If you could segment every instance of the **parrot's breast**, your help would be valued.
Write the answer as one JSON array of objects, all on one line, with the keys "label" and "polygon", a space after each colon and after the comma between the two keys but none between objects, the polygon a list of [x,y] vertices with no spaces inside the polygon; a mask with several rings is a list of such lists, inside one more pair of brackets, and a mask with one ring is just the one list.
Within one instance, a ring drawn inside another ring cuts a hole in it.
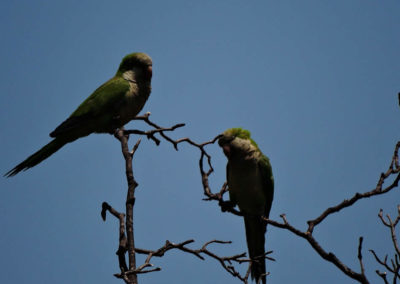
[{"label": "parrot's breast", "polygon": [[130,121],[138,115],[138,114],[143,108],[149,96],[151,91],[150,87],[146,88],[145,86],[141,87],[135,82],[129,82],[130,87],[125,96],[125,102],[122,106],[119,111],[119,115],[121,123],[121,125],[124,125]]},{"label": "parrot's breast", "polygon": [[254,159],[250,160],[230,161],[228,167],[229,172],[228,183],[229,191],[232,199],[236,201],[241,212],[250,214],[263,215],[265,210],[266,198],[263,188],[263,180],[257,163]]}]

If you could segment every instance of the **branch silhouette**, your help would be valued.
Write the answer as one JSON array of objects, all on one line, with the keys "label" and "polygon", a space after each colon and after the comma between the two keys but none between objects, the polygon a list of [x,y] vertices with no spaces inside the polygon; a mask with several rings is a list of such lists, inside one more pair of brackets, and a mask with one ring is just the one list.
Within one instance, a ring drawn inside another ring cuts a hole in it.
[{"label": "branch silhouette", "polygon": [[[386,220],[384,219],[383,214],[383,210],[381,209],[378,215],[383,225],[390,229],[391,237],[393,245],[395,252],[393,258],[390,259],[390,263],[388,263],[388,254],[385,255],[384,259],[379,258],[374,250],[370,250],[374,257],[376,261],[388,271],[393,274],[393,278],[392,283],[397,283],[398,278],[400,281],[400,252],[399,243],[398,243],[395,229],[398,224],[400,220],[400,205],[397,206],[397,217],[393,222],[389,214],[386,215]],[[376,270],[377,275],[381,277],[385,283],[389,283],[387,279],[387,272],[383,272]]]},{"label": "branch silhouette", "polygon": [[[307,221],[308,227],[306,231],[299,230],[290,224],[285,214],[280,215],[282,222],[275,221],[267,218],[263,218],[266,223],[278,228],[284,229],[306,240],[317,253],[324,259],[332,263],[344,273],[351,278],[361,283],[365,284],[370,283],[365,274],[365,270],[363,262],[362,247],[363,237],[359,237],[358,254],[360,272],[357,272],[345,264],[332,252],[328,252],[321,246],[313,235],[314,228],[331,215],[351,206],[360,200],[387,193],[398,186],[400,178],[399,151],[400,145],[400,140],[395,147],[391,162],[386,172],[381,173],[376,186],[372,190],[362,193],[357,193],[349,199],[345,199],[340,203],[334,206],[328,208],[320,214],[317,218]],[[213,171],[210,160],[212,158],[204,152],[202,148],[199,164],[203,187],[206,197],[204,200],[213,200],[217,201],[222,211],[226,211],[236,215],[241,216],[242,214],[231,206],[230,201],[223,201],[223,195],[229,191],[226,181],[218,193],[213,193],[209,184],[209,177]],[[389,269],[387,262],[387,256],[382,262],[373,251],[375,259],[387,269],[394,274],[394,281],[399,278],[400,262],[399,247],[394,230],[395,226],[399,221],[399,216],[393,223],[389,217],[387,222],[381,217],[383,224],[391,228],[391,233],[396,252],[395,258],[391,260],[392,267]],[[203,161],[205,156],[208,158],[209,170],[204,170],[204,163]],[[377,271],[377,274],[381,276],[386,284],[386,274]],[[390,177],[394,179],[384,188],[384,183],[389,181]],[[214,143],[218,136],[205,145]]]},{"label": "branch silhouette", "polygon": [[[119,212],[106,202],[102,203],[101,217],[106,222],[107,211],[119,220],[119,243],[117,253],[120,270],[120,273],[113,274],[116,277],[122,279],[128,284],[138,284],[138,279],[136,275],[160,271],[162,267],[156,267],[150,262],[153,257],[163,257],[166,252],[175,249],[191,254],[202,260],[207,256],[218,261],[224,270],[244,283],[248,283],[248,279],[250,274],[250,269],[248,269],[245,275],[241,275],[235,268],[233,263],[251,263],[251,260],[245,257],[246,253],[237,254],[230,256],[219,256],[207,248],[212,244],[230,244],[231,241],[212,240],[207,242],[199,249],[193,249],[188,247],[189,244],[194,243],[193,239],[178,243],[174,243],[167,240],[163,246],[156,250],[141,249],[135,246],[133,221],[134,217],[133,211],[135,203],[135,190],[138,185],[134,177],[132,165],[133,157],[142,140],[138,139],[131,152],[128,147],[128,139],[131,134],[142,135],[153,141],[158,146],[161,142],[161,138],[172,144],[175,150],[178,150],[178,144],[185,142],[192,146],[196,147],[201,151],[202,161],[203,157],[207,157],[210,168],[208,175],[213,171],[211,164],[211,156],[205,151],[204,146],[215,143],[219,136],[209,141],[202,143],[197,143],[189,138],[182,138],[175,140],[166,134],[166,132],[171,132],[178,128],[182,127],[186,124],[181,123],[170,127],[162,127],[149,120],[150,113],[134,118],[143,121],[154,129],[145,131],[141,130],[126,130],[123,128],[116,130],[114,136],[120,141],[122,153],[125,160],[126,175],[128,187],[126,202],[126,213]],[[144,263],[138,266],[136,263],[136,254],[145,254],[147,257]],[[273,252],[266,252],[265,257],[272,260],[268,255]],[[128,265],[126,261],[126,254],[128,254]]]},{"label": "branch silhouette", "polygon": [[[222,211],[231,213],[235,215],[242,216],[240,212],[231,205],[229,201],[224,201],[223,196],[229,190],[226,181],[218,192],[214,193],[211,188],[209,178],[214,171],[211,161],[211,156],[206,150],[206,146],[214,144],[220,138],[220,134],[208,141],[199,144],[189,138],[172,139],[167,133],[183,127],[183,122],[170,127],[162,127],[149,120],[150,112],[135,119],[143,121],[153,128],[147,131],[139,130],[118,130],[115,135],[121,143],[122,150],[126,163],[126,170],[128,185],[128,191],[126,205],[126,214],[120,213],[104,202],[102,208],[102,216],[105,221],[106,211],[108,211],[119,220],[119,246],[117,253],[121,272],[114,275],[128,283],[137,283],[137,275],[161,270],[160,266],[156,267],[150,262],[153,257],[163,257],[168,250],[177,249],[195,256],[203,260],[205,255],[218,261],[225,270],[243,283],[248,283],[252,261],[258,261],[245,258],[246,253],[238,254],[231,256],[219,256],[211,252],[207,247],[211,244],[227,244],[231,241],[224,241],[214,240],[207,242],[199,249],[194,249],[187,247],[195,240],[189,240],[179,243],[173,243],[167,240],[163,246],[156,250],[151,250],[136,248],[134,244],[133,231],[133,208],[135,201],[134,192],[138,184],[133,177],[132,164],[132,158],[140,143],[140,138],[131,152],[128,148],[127,143],[130,134],[142,135],[153,141],[157,146],[161,143],[161,139],[165,140],[178,150],[178,145],[184,142],[200,150],[199,166],[205,201],[217,201]],[[398,187],[400,179],[399,150],[400,146],[400,140],[395,147],[391,162],[386,172],[381,173],[376,185],[373,189],[362,193],[355,193],[352,197],[326,209],[317,217],[306,222],[308,226],[305,232],[291,225],[285,214],[281,214],[281,222],[265,218],[264,221],[274,227],[286,230],[306,240],[315,251],[325,260],[333,264],[346,275],[360,283],[366,284],[370,283],[366,276],[362,253],[363,237],[359,237],[357,255],[360,267],[357,271],[349,267],[332,252],[328,251],[322,247],[313,235],[314,229],[331,215],[339,212],[353,205],[361,200],[387,193]],[[388,256],[382,259],[374,251],[370,250],[376,261],[393,275],[393,284],[400,278],[400,260],[399,245],[395,233],[395,229],[400,220],[400,206],[399,213],[394,221],[387,215],[387,220],[382,217],[384,212],[380,211],[379,216],[384,226],[389,227],[395,251],[394,257],[388,263]],[[232,264],[234,262],[239,264],[248,263],[248,268],[245,274],[241,275]],[[136,253],[148,255],[145,262],[137,268],[135,258]],[[384,283],[388,283],[387,272],[376,271]],[[275,261],[270,255],[273,251],[269,251],[264,256],[267,260]],[[126,264],[125,255],[128,251],[129,263]]]},{"label": "branch silhouette", "polygon": [[[327,209],[318,217],[312,220],[308,221],[308,229],[304,232],[292,226],[288,221],[285,214],[280,215],[283,221],[282,223],[268,219],[264,219],[267,223],[279,228],[285,229],[308,241],[315,251],[324,259],[332,263],[348,276],[353,279],[361,283],[369,283],[368,279],[366,278],[364,269],[362,264],[361,253],[361,248],[362,238],[360,238],[359,255],[361,271],[357,272],[351,269],[341,261],[337,257],[334,253],[328,252],[321,247],[313,235],[313,229],[330,215],[350,206],[362,199],[386,193],[397,187],[400,179],[400,174],[399,157],[398,153],[400,146],[400,141],[396,144],[392,160],[386,173],[382,173],[375,188],[369,191],[362,193],[356,193],[353,197]],[[383,187],[384,182],[395,175],[393,182],[386,187]]]}]

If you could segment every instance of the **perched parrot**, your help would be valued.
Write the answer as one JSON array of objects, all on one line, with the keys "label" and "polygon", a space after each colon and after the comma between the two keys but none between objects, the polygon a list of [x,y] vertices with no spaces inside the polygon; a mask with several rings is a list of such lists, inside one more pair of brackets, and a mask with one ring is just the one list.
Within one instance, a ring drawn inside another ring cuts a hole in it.
[{"label": "perched parrot", "polygon": [[35,166],[53,154],[66,144],[94,133],[113,133],[117,128],[121,127],[133,119],[142,109],[151,92],[152,64],[152,60],[146,53],[133,53],[124,57],[121,62],[115,76],[96,89],[69,117],[54,130],[50,135],[54,139],[49,143],[5,174],[5,176],[10,177],[15,175],[20,172]]},{"label": "perched parrot", "polygon": [[222,149],[228,160],[227,167],[227,181],[230,199],[228,202],[230,206],[234,206],[238,205],[240,212],[243,214],[246,234],[247,245],[249,253],[249,257],[252,259],[260,257],[257,261],[253,262],[251,268],[251,277],[258,283],[266,284],[266,279],[265,275],[266,271],[264,254],[265,250],[264,246],[265,242],[266,224],[261,218],[263,216],[268,218],[272,203],[274,191],[274,180],[269,159],[261,152],[254,140],[251,139],[250,132],[241,128],[233,128],[225,131],[220,138],[218,142]]}]

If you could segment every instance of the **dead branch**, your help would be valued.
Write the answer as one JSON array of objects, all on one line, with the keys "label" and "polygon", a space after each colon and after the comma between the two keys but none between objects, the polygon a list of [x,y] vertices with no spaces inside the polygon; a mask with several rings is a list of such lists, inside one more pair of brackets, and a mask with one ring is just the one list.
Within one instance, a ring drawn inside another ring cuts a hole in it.
[{"label": "dead branch", "polygon": [[[201,154],[200,156],[199,163],[200,170],[204,192],[206,196],[205,200],[207,201],[214,200],[218,201],[223,212],[227,211],[236,215],[241,216],[243,215],[229,204],[230,203],[223,200],[223,195],[228,191],[226,182],[218,193],[213,193],[209,185],[208,178],[213,172],[214,170],[211,163],[211,157],[205,149],[205,146],[215,143],[222,135],[218,135],[211,140],[202,143],[198,143],[194,141],[189,138],[182,138],[175,140],[168,136],[164,132],[172,131],[178,128],[185,126],[186,124],[180,123],[168,128],[162,127],[151,121],[150,122],[149,116],[151,115],[148,111],[145,115],[136,117],[135,120],[139,120],[143,121],[155,129],[147,131],[137,130],[125,130],[124,133],[128,135],[133,134],[143,135],[150,139],[154,141],[157,146],[162,142],[154,135],[159,133],[161,137],[172,144],[175,150],[178,150],[178,144],[185,142],[199,149]],[[204,169],[204,158],[207,158],[208,171]]]},{"label": "dead branch", "polygon": [[[367,192],[363,193],[357,193],[351,198],[347,200],[347,199],[336,205],[325,210],[320,216],[313,220],[307,222],[309,226],[308,232],[312,233],[315,226],[322,222],[325,218],[334,213],[338,212],[343,209],[352,205],[361,199],[367,198],[378,195],[386,193],[397,187],[400,179],[400,172],[399,157],[398,153],[400,146],[400,141],[396,144],[395,148],[391,163],[388,169],[385,173],[381,173],[380,177],[375,188]],[[384,188],[383,187],[384,182],[390,177],[396,175],[397,175],[391,184]]]},{"label": "dead branch", "polygon": [[[195,256],[203,260],[208,256],[218,261],[223,268],[233,276],[239,279],[244,283],[248,283],[249,274],[252,260],[245,258],[246,253],[238,254],[231,256],[218,256],[208,249],[209,244],[228,244],[232,242],[228,241],[213,240],[205,243],[200,249],[191,249],[186,246],[195,240],[189,240],[177,244],[167,241],[164,246],[155,251],[136,248],[134,240],[133,216],[133,209],[135,202],[135,190],[138,185],[134,178],[132,166],[132,162],[133,156],[141,141],[140,138],[130,152],[128,148],[128,140],[130,134],[144,135],[149,139],[155,142],[156,146],[160,144],[161,140],[156,137],[157,134],[172,144],[175,149],[178,150],[178,144],[185,142],[199,149],[201,153],[200,163],[201,165],[201,172],[204,182],[208,183],[207,178],[213,171],[211,163],[211,157],[205,150],[205,146],[216,142],[220,135],[209,141],[202,143],[197,143],[189,138],[181,138],[176,141],[164,133],[169,132],[186,125],[182,123],[167,128],[162,127],[149,120],[150,113],[134,118],[143,121],[155,129],[146,131],[138,130],[126,130],[122,128],[115,132],[115,136],[120,142],[123,155],[125,160],[125,164],[128,187],[126,203],[126,214],[117,211],[107,203],[103,201],[101,215],[105,222],[107,211],[109,212],[119,220],[119,246],[117,252],[119,264],[121,272],[113,275],[118,278],[122,279],[128,284],[138,284],[137,274],[149,273],[162,270],[160,267],[155,267],[150,262],[153,257],[162,257],[168,250],[177,249]],[[217,200],[223,203],[222,196],[227,190],[226,183],[218,194],[213,194],[210,190],[205,188],[205,194],[208,198],[205,200]],[[249,263],[249,268],[243,277],[235,268],[232,263],[240,263]],[[136,266],[136,253],[148,255],[143,265]],[[209,168],[207,172],[203,170],[203,160],[206,156]],[[268,256],[272,251],[265,253],[264,258],[271,260],[275,260]],[[126,264],[125,255],[128,251],[129,265]],[[234,209],[228,208],[227,211],[238,212]]]},{"label": "dead branch", "polygon": [[[316,240],[310,232],[303,232],[297,229],[290,224],[287,220],[285,214],[280,215],[283,221],[282,223],[272,220],[264,218],[267,223],[272,225],[272,226],[287,230],[304,239],[307,240],[314,250],[324,259],[332,263],[347,275],[353,279],[357,280],[358,282],[366,284],[369,283],[364,274],[362,273],[358,273],[354,271],[347,266],[332,252],[328,252],[322,248],[320,244]],[[359,243],[359,250],[361,245]]]},{"label": "dead branch", "polygon": [[[393,222],[389,214],[386,215],[387,221],[383,216],[383,210],[381,209],[378,215],[383,225],[389,228],[390,230],[391,237],[395,251],[394,257],[390,259],[390,263],[388,263],[388,254],[385,255],[384,259],[379,258],[374,250],[370,250],[374,257],[376,261],[388,271],[393,274],[393,284],[397,283],[397,279],[400,279],[400,253],[399,246],[396,235],[395,229],[400,220],[400,205],[397,205],[398,214],[395,220]],[[376,272],[387,284],[387,272],[381,272],[377,269]]]},{"label": "dead branch", "polygon": [[[386,172],[381,174],[376,187],[372,190],[364,193],[356,193],[350,200],[345,200],[337,205],[329,208],[323,212],[320,216],[313,220],[308,221],[308,227],[307,231],[303,232],[295,228],[287,221],[286,216],[282,213],[283,224],[266,218],[265,221],[273,226],[285,229],[307,240],[317,253],[324,259],[332,263],[340,269],[344,273],[353,279],[361,283],[369,283],[365,275],[362,260],[361,251],[362,239],[360,238],[358,255],[360,263],[361,271],[360,273],[354,271],[338,259],[334,253],[325,251],[319,244],[313,236],[313,229],[319,224],[328,216],[352,205],[356,202],[362,199],[386,193],[397,187],[400,179],[400,170],[398,153],[400,145],[400,140],[396,145],[390,166]],[[397,175],[392,183],[383,189],[384,182],[390,177],[396,175]],[[380,274],[377,272],[384,280],[387,275]],[[389,224],[392,223],[389,219]]]},{"label": "dead branch", "polygon": [[[205,243],[201,248],[197,249],[192,249],[187,247],[187,245],[192,243],[195,241],[191,239],[177,244],[171,242],[167,240],[164,246],[156,250],[149,250],[136,248],[136,253],[148,255],[144,264],[139,267],[134,271],[130,271],[125,274],[137,273],[135,274],[152,272],[161,270],[160,266],[149,270],[145,270],[146,268],[155,266],[149,262],[154,257],[163,257],[168,250],[177,249],[193,255],[202,260],[206,260],[203,255],[206,255],[218,261],[223,268],[229,273],[233,276],[240,279],[244,283],[248,283],[248,279],[249,275],[247,272],[245,276],[241,276],[239,272],[235,270],[234,265],[233,267],[232,262],[241,263],[246,262],[250,262],[251,260],[245,257],[246,253],[239,254],[231,256],[219,256],[209,250],[208,247],[209,245],[214,243],[221,244],[230,244],[230,241],[212,240]],[[266,255],[270,254],[272,252],[267,252]],[[120,277],[121,275],[117,275]]]},{"label": "dead branch", "polygon": [[[133,155],[138,148],[141,141],[139,138],[131,152],[129,151],[128,144],[129,135],[124,134],[124,127],[115,131],[115,137],[121,142],[121,148],[125,161],[126,174],[128,187],[126,202],[126,227],[127,235],[125,238],[125,233],[121,236],[121,228],[123,225],[120,220],[120,242],[117,254],[121,271],[124,275],[123,280],[127,283],[137,284],[137,274],[125,275],[126,271],[132,270],[136,269],[136,265],[135,244],[134,240],[133,213],[133,209],[135,201],[135,190],[138,185],[134,178],[132,164]],[[125,262],[125,253],[128,252],[129,265],[127,266]],[[121,243],[121,237],[127,240],[123,246]],[[105,221],[105,213],[101,215]],[[119,218],[121,218],[122,214],[118,214]],[[102,213],[107,211],[102,209]],[[116,212],[115,210],[111,211],[110,212]]]},{"label": "dead branch", "polygon": [[145,115],[135,117],[134,120],[139,120],[143,121],[149,125],[154,128],[154,129],[146,131],[138,130],[126,130],[123,132],[127,135],[132,134],[143,135],[147,137],[149,139],[153,140],[157,146],[161,143],[160,139],[158,139],[154,134],[158,134],[167,141],[173,144],[176,151],[177,150],[178,150],[176,141],[175,141],[163,132],[168,132],[173,131],[178,128],[185,126],[185,124],[184,123],[180,123],[168,128],[162,127],[151,121],[150,121],[149,117],[152,113],[148,112],[144,114]]},{"label": "dead branch", "polygon": [[106,212],[108,211],[119,220],[119,246],[117,251],[119,266],[122,274],[128,271],[128,267],[127,267],[125,258],[125,254],[127,251],[127,240],[125,232],[125,214],[119,212],[110,206],[107,202],[103,202],[101,214],[103,221],[106,221]]},{"label": "dead branch", "polygon": [[[252,260],[246,258],[246,253],[243,253],[230,256],[218,256],[207,248],[211,244],[230,244],[231,241],[212,240],[207,242],[199,249],[192,249],[187,247],[188,244],[194,243],[194,240],[189,240],[176,244],[167,240],[164,246],[156,250],[150,250],[138,248],[134,248],[134,253],[148,255],[144,263],[135,269],[127,269],[124,255],[127,250],[125,233],[124,228],[124,214],[117,211],[108,204],[105,201],[102,206],[102,210],[101,214],[105,221],[107,211],[120,220],[120,237],[119,248],[117,252],[121,270],[122,273],[114,274],[115,277],[122,279],[127,283],[131,283],[130,276],[134,275],[161,271],[161,267],[156,267],[150,262],[153,257],[163,257],[168,250],[177,249],[193,255],[202,260],[205,260],[204,254],[218,261],[223,268],[229,273],[244,283],[248,283],[249,275],[249,269],[243,277],[235,268],[232,263],[251,263]],[[265,258],[274,261],[274,259],[268,256],[273,251],[265,252]]]},{"label": "dead branch", "polygon": [[365,270],[362,257],[362,247],[363,237],[360,237],[359,239],[358,254],[359,264],[360,262],[361,275],[362,275],[366,278],[365,274]]},{"label": "dead branch", "polygon": [[[388,169],[385,173],[382,173],[375,188],[364,193],[356,193],[353,197],[327,209],[319,216],[312,220],[307,221],[308,229],[304,232],[292,226],[287,220],[285,214],[281,214],[282,223],[265,218],[263,218],[267,223],[279,228],[285,229],[308,241],[314,250],[324,259],[332,263],[344,273],[353,279],[361,283],[369,283],[365,274],[365,270],[362,259],[362,237],[359,238],[358,257],[361,271],[357,272],[351,269],[346,265],[332,252],[328,252],[322,248],[313,235],[314,228],[332,214],[350,206],[362,199],[386,193],[397,187],[400,179],[399,151],[400,145],[400,140],[396,145],[392,159]],[[223,194],[228,191],[226,182],[222,187],[220,191],[216,194],[212,193],[208,180],[209,176],[214,171],[210,163],[211,157],[207,156],[209,164],[209,170],[205,172],[203,160],[205,155],[202,150],[199,164],[204,193],[208,197],[204,200],[217,200],[222,211],[227,211],[237,215],[241,216],[240,212],[236,211],[228,201],[223,201]],[[392,231],[392,237],[397,253],[399,253],[399,248],[393,228]],[[389,216],[388,221],[383,223],[390,228],[391,224],[398,224],[400,217],[396,219],[393,223]],[[395,176],[394,180],[384,188],[383,185],[389,178]],[[398,257],[391,263],[398,263],[400,258]],[[377,273],[385,280],[387,275]],[[213,143],[219,138],[218,136],[208,143]],[[400,270],[396,270],[396,276]]]}]

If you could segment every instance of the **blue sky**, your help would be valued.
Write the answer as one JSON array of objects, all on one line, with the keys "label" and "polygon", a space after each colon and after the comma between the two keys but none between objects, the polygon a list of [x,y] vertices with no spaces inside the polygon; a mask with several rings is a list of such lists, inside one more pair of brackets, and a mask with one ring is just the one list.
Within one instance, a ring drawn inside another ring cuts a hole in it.
[{"label": "blue sky", "polygon": [[[400,89],[400,22],[398,1],[230,1],[3,1],[0,5],[0,27],[2,38],[0,49],[0,126],[2,130],[0,169],[5,172],[50,141],[48,134],[60,123],[95,89],[114,74],[123,56],[134,51],[148,52],[153,58],[153,91],[143,111],[150,111],[155,122],[165,126],[183,122],[187,126],[171,134],[174,138],[189,137],[198,142],[207,141],[227,128],[240,126],[249,129],[263,152],[270,157],[276,181],[275,197],[270,217],[276,220],[284,212],[293,225],[305,230],[307,220],[314,218],[327,208],[354,194],[374,188],[381,172],[387,170],[395,144],[399,139],[400,112],[396,96]],[[117,272],[118,225],[112,218],[103,224],[99,214],[101,203],[105,201],[122,211],[126,192],[123,160],[118,142],[111,135],[92,135],[66,146],[40,165],[11,179],[0,178],[1,195],[0,202],[0,283],[122,283],[112,275]],[[144,139],[134,159],[134,173],[139,184],[135,209],[135,234],[137,247],[155,249],[168,240],[178,242],[195,238],[194,248],[211,239],[232,240],[232,245],[211,247],[224,256],[246,251],[243,221],[238,217],[222,214],[216,204],[203,201],[201,182],[198,170],[198,150],[183,144],[177,152],[165,141],[158,147]],[[399,189],[388,194],[363,201],[350,208],[329,218],[315,230],[315,236],[328,251],[333,251],[348,265],[358,271],[357,246],[359,236],[364,236],[365,265],[372,283],[380,282],[374,272],[378,267],[367,250],[374,249],[381,255],[392,252],[388,233],[376,216],[380,208],[393,215],[400,198]],[[303,241],[282,230],[270,227],[267,234],[266,249],[274,251],[275,263],[267,263],[271,283],[353,283],[334,266],[324,261]],[[213,260],[201,261],[178,250],[152,262],[163,271],[140,276],[139,283],[238,283]],[[208,147],[216,170],[210,181],[215,191],[224,183],[226,159],[217,145]],[[126,128],[146,128],[142,123],[132,122]]]}]

